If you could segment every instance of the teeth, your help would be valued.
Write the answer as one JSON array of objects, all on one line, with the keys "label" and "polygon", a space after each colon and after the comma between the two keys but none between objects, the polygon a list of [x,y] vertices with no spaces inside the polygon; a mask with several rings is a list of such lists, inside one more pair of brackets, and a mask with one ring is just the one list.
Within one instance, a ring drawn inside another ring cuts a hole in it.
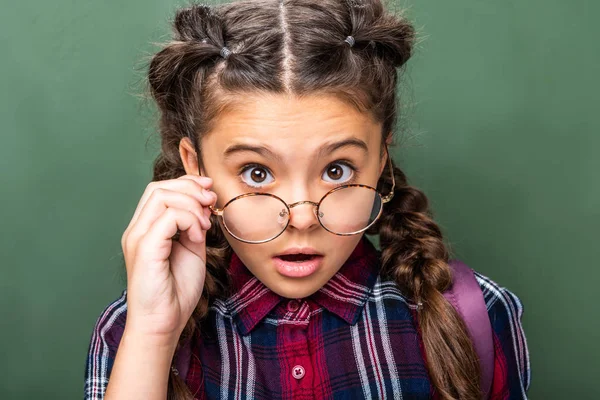
[{"label": "teeth", "polygon": [[298,272],[299,271],[304,271],[308,270],[308,268],[303,266],[295,266],[293,267],[294,271]]}]

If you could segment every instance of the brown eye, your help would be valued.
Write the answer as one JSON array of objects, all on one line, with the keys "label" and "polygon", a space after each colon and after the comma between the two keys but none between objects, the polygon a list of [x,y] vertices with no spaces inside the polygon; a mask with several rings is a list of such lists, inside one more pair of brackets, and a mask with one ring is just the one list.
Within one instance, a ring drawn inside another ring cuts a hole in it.
[{"label": "brown eye", "polygon": [[272,183],[274,180],[269,170],[266,168],[258,164],[250,164],[245,166],[240,174],[242,181],[247,185],[253,187],[260,187]]},{"label": "brown eye", "polygon": [[260,169],[256,168],[258,169],[253,169],[251,172],[251,178],[254,182],[258,183],[262,183],[266,178],[266,172],[262,169]]},{"label": "brown eye", "polygon": [[334,180],[339,180],[343,173],[342,169],[337,165],[333,165],[328,168],[327,173],[328,177]]},{"label": "brown eye", "polygon": [[342,162],[337,162],[329,165],[323,173],[322,179],[331,183],[342,183],[350,181],[354,175],[356,173],[357,169],[350,165],[346,163]]}]

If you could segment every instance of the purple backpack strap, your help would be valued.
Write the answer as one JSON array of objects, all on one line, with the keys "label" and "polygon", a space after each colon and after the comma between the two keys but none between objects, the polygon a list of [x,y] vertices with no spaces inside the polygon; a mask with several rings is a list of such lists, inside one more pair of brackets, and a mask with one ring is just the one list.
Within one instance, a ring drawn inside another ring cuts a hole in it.
[{"label": "purple backpack strap", "polygon": [[475,349],[480,360],[481,370],[481,389],[484,394],[484,399],[487,399],[489,393],[490,393],[494,370],[494,350],[492,330],[487,309],[481,288],[475,277],[472,269],[459,260],[452,260],[448,263],[452,269],[453,275],[453,285],[447,290],[443,294],[448,301],[452,304],[464,321],[474,344]]}]

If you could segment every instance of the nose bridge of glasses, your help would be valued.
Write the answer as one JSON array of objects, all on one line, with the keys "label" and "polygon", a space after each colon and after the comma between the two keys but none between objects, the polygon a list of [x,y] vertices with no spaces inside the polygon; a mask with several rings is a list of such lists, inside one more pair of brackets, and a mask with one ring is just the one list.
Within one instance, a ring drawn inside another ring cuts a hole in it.
[{"label": "nose bridge of glasses", "polygon": [[312,206],[313,213],[316,215],[317,215],[317,211],[318,203],[316,203],[312,201],[304,200],[306,201],[301,201],[289,204],[288,205],[288,206],[291,212],[291,209],[299,205],[308,204]]},{"label": "nose bridge of glasses", "polygon": [[304,200],[306,201],[301,201],[293,203],[288,205],[290,209],[299,205],[306,204],[310,204],[314,206],[315,208],[319,204],[312,201]]},{"label": "nose bridge of glasses", "polygon": [[304,200],[306,201],[301,201],[289,204],[288,206],[290,209],[290,210],[295,207],[300,205],[307,204],[311,205],[314,213],[316,214],[317,206],[318,208],[318,203],[316,203],[312,201]]}]

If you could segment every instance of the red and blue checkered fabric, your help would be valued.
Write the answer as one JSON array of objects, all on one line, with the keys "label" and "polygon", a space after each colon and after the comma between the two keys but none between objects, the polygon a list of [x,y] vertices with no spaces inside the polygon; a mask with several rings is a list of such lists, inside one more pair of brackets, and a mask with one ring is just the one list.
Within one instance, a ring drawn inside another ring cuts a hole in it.
[{"label": "red and blue checkered fabric", "polygon": [[[274,293],[252,275],[234,253],[230,264],[234,290],[231,298],[215,300],[203,325],[202,334],[195,337],[191,361],[186,383],[198,399],[438,399],[429,378],[424,359],[425,354],[416,318],[415,305],[404,296],[393,281],[382,280],[379,274],[381,253],[364,237],[339,271],[324,287],[306,299],[285,299]],[[475,276],[483,292],[494,335],[495,367],[490,399],[526,399],[530,383],[530,366],[528,349],[521,322],[523,307],[517,296],[476,271]],[[90,343],[85,375],[85,398],[91,400],[103,399],[118,346],[126,321],[127,306],[126,291],[108,306],[97,320]]]}]

